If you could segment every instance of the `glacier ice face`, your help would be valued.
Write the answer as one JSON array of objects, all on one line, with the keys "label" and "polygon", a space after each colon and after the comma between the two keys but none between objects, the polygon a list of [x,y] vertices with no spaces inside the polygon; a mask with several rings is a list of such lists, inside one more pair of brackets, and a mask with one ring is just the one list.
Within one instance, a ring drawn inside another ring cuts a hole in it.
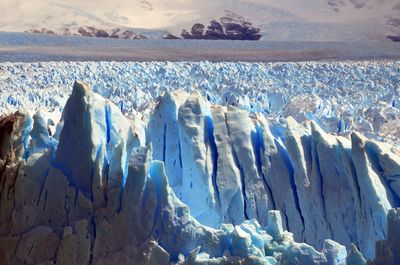
[{"label": "glacier ice face", "polygon": [[[343,264],[366,264],[363,255],[372,259],[376,253],[376,264],[398,250],[398,211],[389,209],[399,206],[398,187],[399,152],[396,147],[368,139],[356,133],[349,138],[327,134],[314,122],[299,124],[292,118],[285,119],[283,126],[270,123],[263,113],[253,113],[231,106],[211,105],[197,90],[190,93],[180,91],[168,92],[136,113],[124,116],[114,104],[91,91],[87,85],[76,82],[71,96],[66,103],[56,137],[48,132],[42,112],[32,117],[27,113],[20,112],[0,118],[0,206],[0,264],[36,264],[48,262],[59,264],[167,264],[171,261],[180,264]],[[375,240],[380,248],[375,252]]]},{"label": "glacier ice face", "polygon": [[[194,92],[184,97],[187,101],[180,103],[170,101],[174,109],[179,108],[175,118],[178,122],[177,135],[153,138],[152,134],[160,134],[160,128],[147,129],[148,139],[164,139],[166,146],[179,139],[178,149],[183,161],[177,174],[183,183],[190,183],[189,185],[171,184],[172,188],[190,208],[193,216],[204,224],[217,228],[221,222],[237,224],[246,219],[257,219],[262,226],[268,225],[268,211],[277,209],[281,211],[284,222],[284,227],[293,233],[296,240],[306,242],[318,248],[322,248],[326,239],[330,238],[349,247],[354,242],[366,257],[374,257],[374,242],[385,238],[387,234],[386,216],[389,209],[399,206],[397,182],[398,152],[396,147],[369,140],[354,131],[349,138],[325,133],[316,122],[297,123],[291,116],[285,120],[285,127],[275,127],[261,114],[253,114],[235,107],[207,106],[208,102],[197,99],[198,93]],[[211,113],[207,121],[212,124],[212,137],[205,136],[208,130],[204,121],[209,108]],[[159,108],[157,103],[147,115],[159,117]],[[163,159],[167,168],[177,167],[177,160],[170,161]],[[177,178],[174,171],[168,176],[172,181]],[[206,199],[200,202],[193,192]],[[165,104],[166,100],[162,96],[158,104]],[[149,141],[154,146],[160,145],[159,141]],[[182,121],[189,125],[181,127]],[[158,124],[166,124],[161,120]],[[164,97],[171,97],[166,93]]]},{"label": "glacier ice face", "polygon": [[391,209],[388,213],[388,232],[386,240],[381,240],[376,242],[376,258],[369,264],[373,265],[394,264],[400,262],[400,252],[399,237],[398,237],[400,229],[400,209]]},{"label": "glacier ice face", "polygon": [[[182,188],[180,192],[182,200],[190,204],[190,208],[200,222],[213,226],[218,226],[219,222],[218,213],[213,210],[217,210],[216,199],[218,192],[216,186],[213,182],[215,178],[213,170],[214,161],[217,154],[213,152],[212,144],[210,140],[213,136],[212,129],[208,128],[211,124],[207,121],[210,117],[210,110],[208,104],[198,92],[195,91],[190,94],[185,102],[179,107],[178,116],[178,134],[169,138],[175,138],[178,136],[179,142],[180,164],[182,168]],[[153,132],[149,131],[150,136]]]}]

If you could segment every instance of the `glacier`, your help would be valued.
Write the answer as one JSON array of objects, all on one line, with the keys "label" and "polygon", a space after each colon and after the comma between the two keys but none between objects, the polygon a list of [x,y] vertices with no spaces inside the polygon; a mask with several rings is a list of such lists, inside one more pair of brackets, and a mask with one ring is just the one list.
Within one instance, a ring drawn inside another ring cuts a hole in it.
[{"label": "glacier", "polygon": [[261,112],[269,117],[275,117],[278,124],[280,117],[293,117],[298,122],[313,119],[327,132],[338,133],[347,133],[352,130],[361,131],[370,138],[397,144],[400,133],[398,129],[399,110],[400,66],[399,61],[375,60],[377,61],[337,61],[262,63],[230,62],[216,63],[206,62],[49,62],[27,63],[0,63],[0,83],[1,91],[0,112],[9,114],[21,108],[32,110],[46,110],[56,125],[72,88],[74,80],[83,80],[89,84],[95,92],[115,103],[124,113],[136,113],[167,90],[181,89],[187,92],[197,89],[210,102],[225,106],[233,105],[251,112]]},{"label": "glacier", "polygon": [[[400,153],[397,145],[376,140],[355,131],[340,135],[326,132],[317,119],[299,121],[291,117],[272,117],[265,111],[253,111],[241,105],[224,104],[216,92],[212,102],[210,94],[198,89],[154,91],[147,103],[128,110],[95,92],[85,83],[75,82],[68,98],[49,108],[62,112],[59,122],[48,118],[48,112],[39,111],[32,113],[20,109],[30,103],[15,106],[21,110],[0,118],[0,264],[7,264],[207,264],[350,264],[397,265],[400,260],[400,243],[398,239],[400,228]],[[41,93],[32,87],[29,91],[45,97],[47,93]]]}]

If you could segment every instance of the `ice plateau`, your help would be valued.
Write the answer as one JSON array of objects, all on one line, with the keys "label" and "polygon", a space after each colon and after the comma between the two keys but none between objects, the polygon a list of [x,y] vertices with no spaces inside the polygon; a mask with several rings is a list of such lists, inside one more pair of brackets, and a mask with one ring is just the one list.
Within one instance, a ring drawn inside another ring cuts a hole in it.
[{"label": "ice plateau", "polygon": [[300,123],[290,116],[280,118],[280,123],[271,123],[267,111],[250,111],[246,107],[221,104],[217,94],[215,102],[198,90],[167,90],[135,110],[129,111],[94,92],[85,83],[75,82],[64,107],[54,106],[63,113],[59,122],[52,125],[43,110],[33,114],[22,110],[0,117],[0,264],[11,264],[259,264],[267,265],[312,264],[358,265],[373,264],[397,265],[400,261],[399,223],[400,191],[400,153],[397,146],[368,138],[357,132],[341,135],[327,133],[313,120]]}]

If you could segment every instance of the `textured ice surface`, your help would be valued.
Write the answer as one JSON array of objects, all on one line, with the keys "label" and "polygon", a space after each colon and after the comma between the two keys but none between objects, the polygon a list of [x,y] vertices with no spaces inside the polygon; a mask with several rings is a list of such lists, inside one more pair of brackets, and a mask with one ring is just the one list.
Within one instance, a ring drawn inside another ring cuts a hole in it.
[{"label": "textured ice surface", "polygon": [[[204,226],[191,216],[189,208],[177,198],[170,187],[163,162],[152,159],[151,146],[146,147],[139,141],[138,120],[130,121],[123,117],[119,111],[108,113],[116,107],[93,92],[84,84],[75,84],[74,90],[64,109],[62,130],[56,145],[38,150],[36,144],[27,145],[28,139],[42,138],[41,142],[57,141],[43,130],[43,120],[38,112],[32,129],[32,118],[25,112],[0,119],[1,142],[2,184],[1,193],[0,258],[2,264],[36,264],[43,263],[72,264],[130,264],[168,264],[170,260],[185,264],[208,264],[212,263],[237,264],[291,264],[298,259],[303,264],[336,264],[344,260],[343,246],[327,240],[321,253],[308,245],[294,242],[290,233],[283,230],[279,212],[273,211],[269,212],[268,234],[255,219],[245,221],[239,225],[222,225],[219,230]],[[197,99],[192,95],[187,102]],[[108,150],[108,143],[113,145],[112,150]],[[120,132],[113,136],[113,129]],[[121,132],[128,131],[128,135]]]},{"label": "textured ice surface", "polygon": [[109,99],[125,112],[138,110],[151,99],[155,98],[166,90],[182,89],[186,91],[199,90],[210,102],[225,105],[234,105],[252,112],[268,113],[270,117],[293,117],[299,122],[308,119],[315,119],[328,132],[346,132],[354,128],[378,139],[396,140],[400,134],[398,127],[400,114],[398,108],[400,81],[400,63],[395,61],[391,62],[379,61],[350,62],[263,63],[257,63],[163,62],[129,63],[96,62],[68,63],[64,62],[44,63],[0,63],[0,76],[1,98],[0,112],[10,112],[22,107],[29,109],[43,108],[49,111],[61,112],[70,93],[74,80],[82,80],[90,84],[94,91]]},{"label": "textured ice surface", "polygon": [[270,124],[263,113],[254,113],[232,106],[226,107],[212,104],[196,90],[189,93],[179,90],[164,94],[137,113],[124,116],[114,104],[91,91],[85,84],[76,83],[73,91],[66,103],[56,134],[52,135],[46,129],[43,114],[38,112],[34,117],[22,112],[0,118],[0,161],[1,165],[0,212],[0,260],[2,264],[37,264],[44,263],[69,264],[167,264],[171,261],[180,264],[320,264],[365,264],[364,256],[372,259],[375,255],[374,243],[378,239],[375,264],[395,265],[398,259],[398,211],[390,208],[399,207],[399,185],[400,155],[395,147],[368,139],[358,133],[353,133],[348,138],[325,133],[315,122],[297,123],[291,116],[281,123],[286,126]]},{"label": "textured ice surface", "polygon": [[[400,159],[398,149],[393,146],[368,139],[355,131],[348,136],[335,136],[324,132],[315,121],[299,124],[291,116],[283,121],[285,126],[270,124],[262,113],[252,113],[232,106],[224,107],[213,105],[201,98],[197,91],[184,95],[180,90],[160,97],[157,104],[148,108],[153,109],[144,115],[144,121],[158,119],[159,127],[147,126],[146,135],[155,149],[161,149],[164,155],[156,158],[163,160],[167,169],[174,168],[170,172],[171,185],[178,197],[190,207],[192,215],[202,223],[214,227],[222,223],[230,223],[237,224],[247,219],[256,219],[263,227],[268,224],[268,211],[276,209],[281,211],[284,227],[293,233],[296,240],[306,242],[318,248],[323,247],[325,239],[330,238],[349,247],[354,242],[368,258],[375,254],[374,242],[385,238],[387,234],[386,216],[389,209],[399,206],[398,173]],[[162,108],[168,109],[166,105],[172,106],[169,109],[180,109],[169,114],[168,120],[176,120],[175,134],[171,135],[167,119],[159,115]],[[164,136],[152,137],[163,132]],[[186,101],[180,102],[183,97]]]},{"label": "textured ice surface", "polygon": [[400,209],[391,209],[388,214],[388,234],[387,239],[376,242],[376,257],[371,264],[376,265],[391,264],[395,264],[400,262],[400,246],[399,242],[400,224]]}]

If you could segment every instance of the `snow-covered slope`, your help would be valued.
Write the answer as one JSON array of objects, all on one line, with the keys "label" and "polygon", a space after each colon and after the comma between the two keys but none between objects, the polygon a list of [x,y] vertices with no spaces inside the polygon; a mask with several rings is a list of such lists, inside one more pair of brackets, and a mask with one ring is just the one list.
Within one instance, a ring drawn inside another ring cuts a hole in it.
[{"label": "snow-covered slope", "polygon": [[[326,134],[315,123],[300,125],[288,117],[285,136],[277,136],[262,114],[254,115],[234,107],[211,106],[197,91],[187,94],[183,91],[166,94],[143,111],[143,119],[132,113],[128,120],[115,105],[95,93],[85,84],[75,83],[73,91],[65,106],[62,119],[55,134],[50,136],[44,116],[39,112],[32,117],[23,111],[0,119],[1,148],[0,159],[1,164],[0,257],[1,264],[132,264],[167,264],[171,261],[180,264],[344,264],[354,265],[366,263],[351,241],[357,244],[368,258],[374,255],[374,240],[388,238],[384,253],[392,253],[394,265],[398,259],[398,214],[389,208],[399,206],[398,171],[400,159],[391,147],[368,140],[353,132],[351,140]],[[293,231],[296,240],[305,240],[316,246],[321,252],[306,244],[294,242],[291,234],[285,228]],[[344,246],[326,238],[333,238],[348,246],[348,253]],[[389,212],[389,231],[385,218]]]},{"label": "snow-covered slope", "polygon": [[[266,40],[284,36],[286,40],[298,39],[305,40],[376,40],[381,39],[388,35],[399,35],[399,15],[398,1],[394,0],[347,1],[289,0],[284,1],[274,0],[263,1],[259,0],[223,0],[215,1],[209,0],[200,2],[195,0],[183,1],[137,0],[132,1],[120,0],[116,2],[104,0],[96,1],[85,1],[37,0],[33,1],[13,0],[1,0],[0,7],[2,14],[0,18],[0,30],[9,31],[41,30],[42,28],[61,33],[67,28],[74,32],[81,26],[92,26],[102,29],[122,28],[137,29],[140,34],[145,29],[167,30],[176,35],[180,35],[182,28],[190,29],[194,23],[208,24],[212,19],[217,19],[232,11],[248,19],[256,26],[261,26]],[[279,23],[279,32],[274,28]],[[326,28],[332,29],[326,32]],[[151,35],[151,31],[146,32]]]}]

